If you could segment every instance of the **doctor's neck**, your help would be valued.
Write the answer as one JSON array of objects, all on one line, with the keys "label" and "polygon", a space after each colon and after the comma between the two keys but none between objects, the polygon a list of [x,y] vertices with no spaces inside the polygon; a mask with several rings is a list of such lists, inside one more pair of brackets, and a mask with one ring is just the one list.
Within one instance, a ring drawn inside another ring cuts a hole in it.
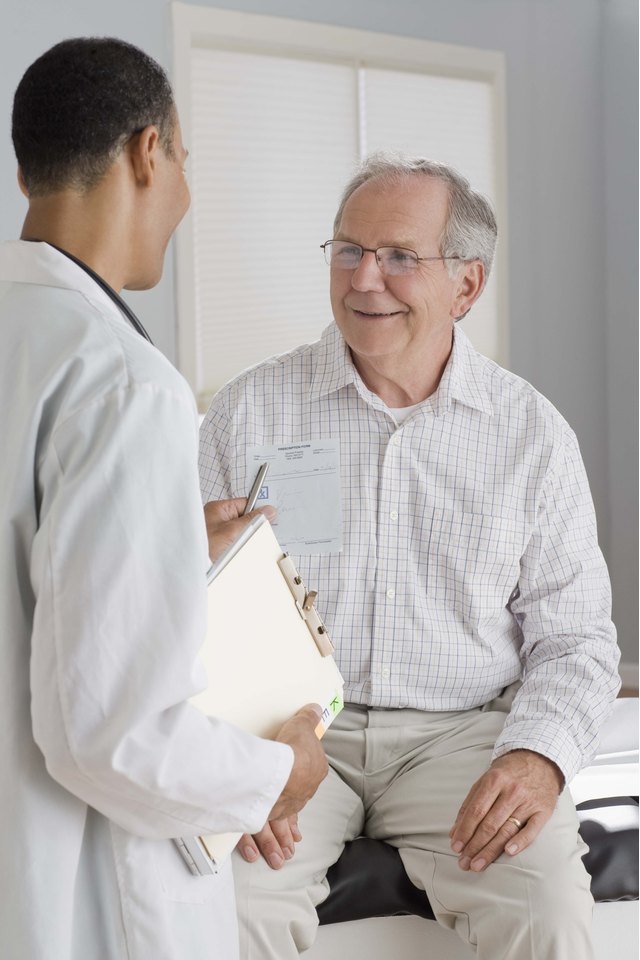
[{"label": "doctor's neck", "polygon": [[89,266],[115,290],[119,291],[127,284],[135,241],[135,234],[131,227],[128,205],[118,186],[107,174],[98,185],[87,191],[65,189],[43,196],[29,197],[29,206],[20,239],[47,242],[71,254]]}]

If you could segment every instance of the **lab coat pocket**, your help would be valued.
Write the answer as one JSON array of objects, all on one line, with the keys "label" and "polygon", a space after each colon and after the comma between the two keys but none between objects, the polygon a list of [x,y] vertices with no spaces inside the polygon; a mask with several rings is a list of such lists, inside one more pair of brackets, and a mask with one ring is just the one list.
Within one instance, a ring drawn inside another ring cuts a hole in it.
[{"label": "lab coat pocket", "polygon": [[197,876],[192,873],[172,841],[158,841],[155,848],[155,860],[157,873],[163,891],[168,900],[189,903],[204,903],[210,901],[215,895],[220,882],[218,873],[205,876]]},{"label": "lab coat pocket", "polygon": [[123,897],[135,901],[150,900],[158,910],[163,900],[194,904],[207,902],[215,896],[219,882],[219,875],[215,874],[204,877],[194,876],[171,839],[152,840],[131,835],[112,823],[111,827],[118,878]]},{"label": "lab coat pocket", "polygon": [[185,957],[195,960],[211,960],[211,942],[218,945],[214,956],[237,960],[237,926],[233,882],[230,863],[224,863],[217,874],[199,878],[192,874],[171,840],[153,840],[134,836],[110,823],[122,914],[128,950],[127,957],[131,960],[172,960]]}]

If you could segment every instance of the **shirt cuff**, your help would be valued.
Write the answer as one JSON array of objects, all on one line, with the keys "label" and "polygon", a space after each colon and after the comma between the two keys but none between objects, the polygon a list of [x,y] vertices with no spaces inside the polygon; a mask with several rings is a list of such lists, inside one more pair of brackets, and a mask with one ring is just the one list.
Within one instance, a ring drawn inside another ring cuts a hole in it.
[{"label": "shirt cuff", "polygon": [[516,720],[510,724],[508,720],[495,745],[492,759],[496,759],[514,750],[521,749],[530,750],[548,758],[556,764],[564,776],[566,785],[573,779],[583,766],[583,758],[571,734],[558,722],[547,720]]}]

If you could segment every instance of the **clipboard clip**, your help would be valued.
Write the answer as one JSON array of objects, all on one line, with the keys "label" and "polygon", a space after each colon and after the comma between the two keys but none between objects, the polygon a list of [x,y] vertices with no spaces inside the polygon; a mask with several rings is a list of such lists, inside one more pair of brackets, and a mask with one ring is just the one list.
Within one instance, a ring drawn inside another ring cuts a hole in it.
[{"label": "clipboard clip", "polygon": [[286,553],[277,563],[292,594],[298,611],[305,623],[322,657],[333,654],[334,649],[324,624],[314,605],[317,595],[317,591],[307,591],[290,556]]}]

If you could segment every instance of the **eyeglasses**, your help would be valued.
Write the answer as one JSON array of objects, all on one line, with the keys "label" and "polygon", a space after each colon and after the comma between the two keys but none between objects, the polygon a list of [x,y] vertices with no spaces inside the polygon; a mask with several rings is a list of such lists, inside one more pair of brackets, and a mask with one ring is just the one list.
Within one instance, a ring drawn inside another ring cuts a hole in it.
[{"label": "eyeglasses", "polygon": [[431,261],[462,260],[462,257],[443,257],[439,256],[425,257],[419,257],[415,251],[399,247],[380,247],[376,249],[364,248],[357,244],[348,241],[330,240],[321,245],[328,265],[335,268],[354,271],[358,267],[363,257],[364,252],[373,252],[380,271],[386,276],[404,276],[415,272],[420,262]]}]

